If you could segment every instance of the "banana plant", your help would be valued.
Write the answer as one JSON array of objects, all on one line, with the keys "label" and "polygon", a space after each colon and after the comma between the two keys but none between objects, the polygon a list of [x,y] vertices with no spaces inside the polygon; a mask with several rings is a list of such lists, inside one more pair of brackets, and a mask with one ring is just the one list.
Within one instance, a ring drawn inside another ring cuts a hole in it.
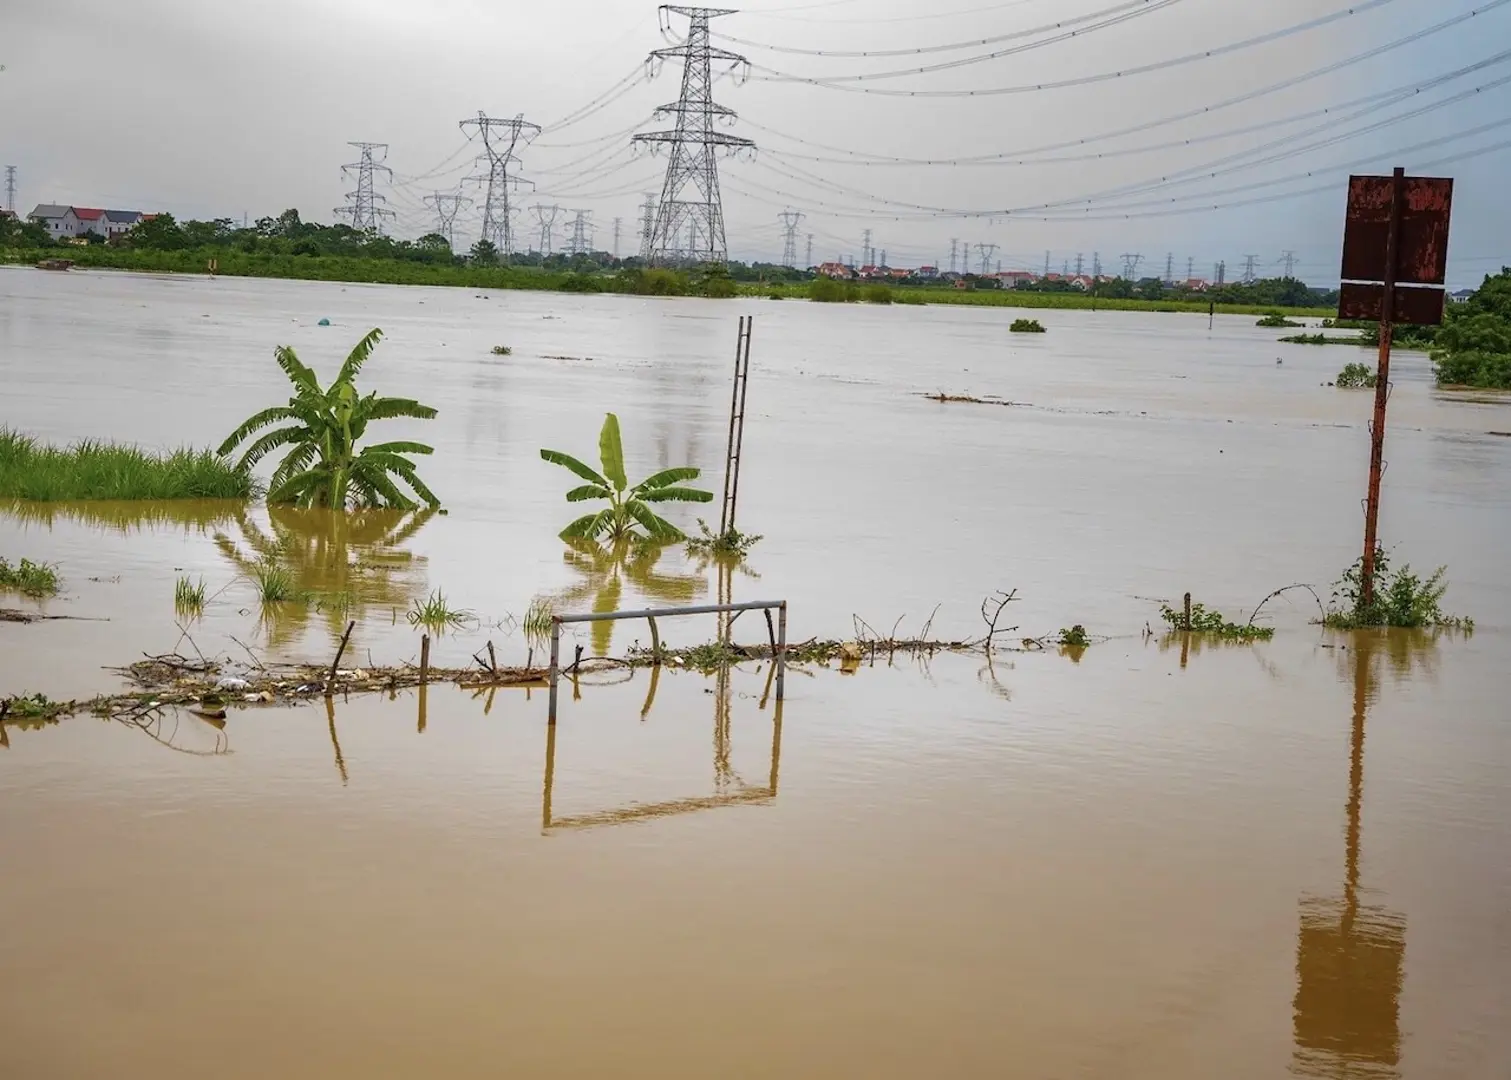
[{"label": "banana plant", "polygon": [[681,530],[655,513],[650,504],[666,502],[705,503],[713,500],[712,492],[679,485],[700,477],[699,468],[685,467],[663,470],[631,487],[626,476],[619,423],[615,414],[608,413],[601,429],[599,447],[602,474],[578,459],[560,451],[541,449],[541,456],[545,461],[562,466],[588,483],[566,492],[567,502],[579,502],[597,499],[608,501],[608,507],[574,520],[559,535],[565,541],[604,539],[612,543],[640,536],[658,543],[670,543],[687,539]]},{"label": "banana plant", "polygon": [[399,441],[356,447],[371,421],[401,417],[433,419],[437,410],[410,399],[380,397],[374,392],[360,396],[354,380],[382,337],[382,330],[374,329],[357,344],[328,388],[322,388],[314,372],[299,360],[292,347],[280,346],[274,356],[295,390],[287,405],[262,410],[245,421],[219,448],[219,454],[228,454],[263,429],[287,420],[291,423],[260,435],[246,449],[237,467],[249,469],[275,450],[290,447],[270,480],[268,503],[340,510],[366,508],[414,509],[421,501],[433,508],[440,502],[419,477],[409,455],[430,455],[433,448],[417,442]]}]

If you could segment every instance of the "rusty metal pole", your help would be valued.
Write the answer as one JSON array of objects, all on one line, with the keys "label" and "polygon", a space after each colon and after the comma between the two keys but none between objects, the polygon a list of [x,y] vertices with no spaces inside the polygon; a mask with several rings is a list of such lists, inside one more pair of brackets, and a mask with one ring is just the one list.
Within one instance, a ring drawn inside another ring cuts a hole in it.
[{"label": "rusty metal pole", "polygon": [[743,434],[748,386],[750,350],[753,331],[753,316],[746,316],[742,347],[743,351],[740,367],[738,407],[738,422],[735,426],[735,431],[733,478],[730,488],[728,530],[734,530],[736,517],[740,471],[743,449]]},{"label": "rusty metal pole", "polygon": [[1399,240],[1405,193],[1405,176],[1403,167],[1394,169],[1389,227],[1387,237],[1379,336],[1379,352],[1373,421],[1371,427],[1371,450],[1362,569],[1362,605],[1367,609],[1373,605],[1375,589],[1375,566],[1378,531],[1378,520],[1389,385],[1389,371],[1392,343]]},{"label": "rusty metal pole", "polygon": [[738,324],[728,437],[726,449],[726,462],[719,534],[723,536],[730,525],[730,511],[731,489],[736,463],[736,425],[740,402],[741,369],[746,328],[746,316],[740,316]]},{"label": "rusty metal pole", "polygon": [[550,660],[548,673],[549,687],[548,714],[548,724],[555,725],[557,721],[559,667],[561,624],[559,616],[553,616],[552,623],[550,649]]}]

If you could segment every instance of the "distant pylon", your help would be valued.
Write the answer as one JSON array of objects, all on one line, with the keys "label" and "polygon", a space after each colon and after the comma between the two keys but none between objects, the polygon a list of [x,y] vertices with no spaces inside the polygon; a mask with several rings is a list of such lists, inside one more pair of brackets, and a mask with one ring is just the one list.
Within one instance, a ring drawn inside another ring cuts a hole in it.
[{"label": "distant pylon", "polygon": [[1174,279],[1173,275],[1174,269],[1174,258],[1173,253],[1167,253],[1167,260],[1164,281],[1166,283],[1173,283]]},{"label": "distant pylon", "polygon": [[587,255],[591,253],[592,243],[590,234],[591,226],[591,211],[575,210],[573,219],[571,236],[568,241],[568,255]]},{"label": "distant pylon", "polygon": [[1257,275],[1256,271],[1258,254],[1245,254],[1246,265],[1242,279],[1242,283],[1247,284],[1251,284],[1257,279]]},{"label": "distant pylon", "polygon": [[813,250],[814,234],[808,233],[806,240],[806,253],[805,268],[809,268],[813,267]]},{"label": "distant pylon", "polygon": [[1291,279],[1294,275],[1294,269],[1296,262],[1296,256],[1294,251],[1286,250],[1283,254],[1280,261],[1284,264],[1285,269],[1284,278]]},{"label": "distant pylon", "polygon": [[1121,257],[1124,261],[1124,266],[1123,279],[1129,281],[1137,281],[1138,267],[1142,260],[1143,256],[1136,253],[1132,254],[1124,253]]},{"label": "distant pylon", "polygon": [[777,215],[782,224],[784,231],[784,245],[782,263],[784,267],[795,268],[797,259],[797,227],[804,219],[805,215],[789,208],[781,212]]},{"label": "distant pylon", "polygon": [[872,242],[873,230],[869,229],[863,230],[862,261],[862,265],[874,266],[874,251],[872,247]]},{"label": "distant pylon", "polygon": [[711,61],[718,60],[735,66],[748,64],[743,56],[710,46],[709,19],[734,13],[728,10],[665,5],[660,8],[664,31],[668,12],[688,17],[689,29],[683,45],[652,51],[647,63],[679,58],[684,66],[680,100],[656,109],[656,116],[671,115],[676,118],[672,130],[635,134],[631,141],[652,146],[669,145],[670,156],[647,255],[649,262],[668,264],[728,261],[724,217],[717,171],[717,154],[755,147],[753,141],[716,130],[717,121],[733,122],[736,112],[713,102]]},{"label": "distant pylon", "polygon": [[514,248],[513,210],[510,190],[531,182],[510,175],[510,166],[520,163],[515,151],[523,143],[527,143],[540,133],[540,126],[523,121],[522,113],[511,119],[491,118],[480,111],[477,118],[458,122],[464,132],[472,127],[482,137],[485,153],[477,160],[487,164],[487,174],[471,177],[474,182],[486,183],[481,237],[492,242],[502,255],[510,255]]},{"label": "distant pylon", "polygon": [[655,195],[651,193],[646,193],[642,206],[641,239],[640,253],[642,260],[649,261],[651,256],[651,247],[654,234],[656,211]]},{"label": "distant pylon", "polygon": [[1100,257],[1099,252],[1093,252],[1092,275],[1095,279],[1100,279],[1102,275],[1102,265],[1100,261]]},{"label": "distant pylon", "polygon": [[992,243],[978,243],[976,246],[981,268],[980,273],[982,277],[990,273],[993,258],[999,245]]},{"label": "distant pylon", "polygon": [[1215,264],[1214,271],[1214,282],[1219,286],[1225,284],[1225,280],[1226,266],[1225,261],[1220,261]]},{"label": "distant pylon", "polygon": [[1082,276],[1084,262],[1082,253],[1078,253],[1075,260],[1075,276],[1078,278]]},{"label": "distant pylon", "polygon": [[13,212],[15,207],[16,179],[17,166],[13,165],[6,165],[6,209]]},{"label": "distant pylon", "polygon": [[1188,256],[1187,281],[1194,280],[1194,258]]},{"label": "distant pylon", "polygon": [[381,171],[392,177],[392,171],[382,164],[388,149],[387,144],[364,142],[348,142],[360,151],[359,161],[341,166],[343,176],[357,175],[357,189],[346,194],[347,204],[332,211],[337,217],[348,216],[353,230],[375,233],[379,232],[381,219],[394,217],[393,212],[382,208],[385,197],[376,193],[374,183],[374,174]]},{"label": "distant pylon", "polygon": [[617,262],[619,258],[622,225],[622,218],[616,216],[613,220],[613,257]]},{"label": "distant pylon", "polygon": [[1048,277],[1051,271],[1051,251],[1046,250],[1045,254],[1044,277]]},{"label": "distant pylon", "polygon": [[548,205],[536,203],[530,209],[535,216],[539,227],[539,250],[542,256],[549,256],[553,253],[554,227],[562,208],[557,205]]},{"label": "distant pylon", "polygon": [[437,191],[423,200],[437,212],[437,233],[445,237],[449,246],[454,247],[454,224],[459,211],[466,208],[472,204],[472,200],[458,194]]},{"label": "distant pylon", "polygon": [[951,273],[958,273],[958,259],[957,255],[959,242],[957,238],[951,238],[949,269]]}]

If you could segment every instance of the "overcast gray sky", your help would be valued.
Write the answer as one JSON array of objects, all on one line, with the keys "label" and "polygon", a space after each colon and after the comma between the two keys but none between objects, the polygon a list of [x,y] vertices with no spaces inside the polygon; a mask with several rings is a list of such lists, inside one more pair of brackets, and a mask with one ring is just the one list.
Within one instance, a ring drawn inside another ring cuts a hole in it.
[{"label": "overcast gray sky", "polygon": [[[951,240],[998,243],[1004,267],[1039,267],[1099,251],[1105,268],[1119,269],[1123,252],[1143,252],[1144,268],[1163,272],[1167,252],[1205,276],[1223,258],[1233,275],[1249,252],[1272,274],[1284,249],[1297,252],[1299,274],[1319,283],[1336,279],[1345,175],[1397,165],[1457,178],[1451,277],[1463,284],[1511,259],[1511,214],[1504,197],[1511,149],[1464,156],[1511,140],[1511,80],[1511,26],[1511,0],[1142,0],[775,0],[757,0],[713,25],[755,64],[751,79],[720,78],[715,97],[742,117],[730,130],[756,140],[757,154],[721,162],[731,255],[776,260],[783,245],[775,215],[787,205],[804,212],[798,257],[814,233],[814,260],[859,255],[865,227],[894,266],[947,260]],[[613,0],[561,0],[540,4],[449,0],[0,0],[0,159],[18,166],[18,209],[42,201],[169,210],[182,217],[260,216],[291,207],[326,222],[348,188],[339,166],[354,159],[348,140],[388,142],[394,234],[413,237],[434,227],[422,197],[463,184],[476,154],[456,124],[481,110],[502,118],[520,113],[547,128],[520,156],[539,192],[521,198],[592,211],[598,248],[612,247],[612,219],[623,218],[622,252],[633,250],[642,193],[659,190],[666,159],[632,151],[627,133],[652,129],[651,108],[677,99],[681,72],[673,63],[646,81],[645,54],[666,44],[654,4]],[[983,91],[1092,77],[1223,47],[1353,7],[1355,12],[1327,25],[1191,63],[1076,86],[1002,94]],[[890,52],[979,41],[1107,10],[1066,40],[987,61],[974,58],[1051,35],[909,55],[850,57],[779,51]],[[1474,19],[1240,104],[1223,103],[1403,39],[1476,8]],[[938,72],[820,85],[805,83],[960,61],[976,61]],[[567,126],[552,126],[612,90],[596,110]],[[1483,60],[1486,66],[1429,88],[1419,85]],[[969,96],[896,96],[885,91],[971,91]],[[956,159],[994,153],[1007,160],[985,166]],[[475,209],[457,228],[470,241],[477,231]],[[1380,122],[1448,102],[1399,123]],[[955,163],[898,164],[891,157]]]}]

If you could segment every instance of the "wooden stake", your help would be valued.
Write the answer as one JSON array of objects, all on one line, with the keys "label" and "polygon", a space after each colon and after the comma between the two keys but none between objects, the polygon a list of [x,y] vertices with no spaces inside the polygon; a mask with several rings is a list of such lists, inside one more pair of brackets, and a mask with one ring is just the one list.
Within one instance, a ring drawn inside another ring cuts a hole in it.
[{"label": "wooden stake", "polygon": [[342,638],[328,674],[325,687],[325,693],[328,698],[334,694],[336,676],[339,663],[355,626],[355,621],[350,621]]}]

